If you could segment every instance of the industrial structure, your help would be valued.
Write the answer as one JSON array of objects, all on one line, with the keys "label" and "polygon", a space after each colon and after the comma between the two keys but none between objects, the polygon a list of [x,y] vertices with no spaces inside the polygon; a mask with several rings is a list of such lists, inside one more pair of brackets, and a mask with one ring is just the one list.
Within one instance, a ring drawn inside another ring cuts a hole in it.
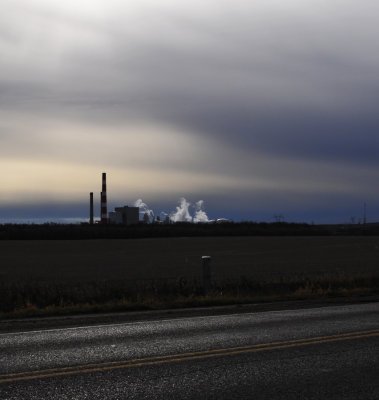
[{"label": "industrial structure", "polygon": [[94,211],[93,196],[93,192],[90,192],[90,225],[93,225],[94,221]]},{"label": "industrial structure", "polygon": [[101,224],[107,224],[108,220],[107,211],[107,203],[106,184],[106,173],[102,173],[102,183],[101,202]]},{"label": "industrial structure", "polygon": [[122,207],[116,207],[114,211],[109,213],[109,223],[114,224],[131,225],[140,223],[139,222],[139,207],[134,207],[124,206]]},{"label": "industrial structure", "polygon": [[[102,190],[100,194],[100,224],[114,224],[131,225],[139,223],[139,207],[132,207],[126,206],[120,207],[116,207],[114,211],[109,213],[109,217],[107,210],[107,195],[106,174],[104,171],[102,174]],[[94,221],[93,192],[90,192],[90,224],[93,225]]]}]

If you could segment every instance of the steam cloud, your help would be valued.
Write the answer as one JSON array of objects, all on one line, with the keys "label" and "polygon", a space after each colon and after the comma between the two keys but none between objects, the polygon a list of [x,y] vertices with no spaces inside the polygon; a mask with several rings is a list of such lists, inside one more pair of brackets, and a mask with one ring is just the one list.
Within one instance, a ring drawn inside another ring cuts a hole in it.
[{"label": "steam cloud", "polygon": [[134,204],[135,207],[139,207],[139,211],[141,215],[145,218],[145,214],[146,215],[150,223],[151,222],[154,220],[154,213],[152,209],[149,209],[149,208],[146,203],[143,202],[142,199],[138,199]]},{"label": "steam cloud", "polygon": [[203,209],[204,202],[203,200],[199,200],[195,205],[195,215],[193,219],[193,222],[197,223],[200,222],[208,222],[210,221],[207,215]]},{"label": "steam cloud", "polygon": [[[167,221],[167,217],[171,222],[186,222],[201,223],[214,222],[208,218],[208,216],[204,210],[204,201],[202,200],[197,201],[192,207],[195,209],[195,213],[192,218],[190,211],[191,203],[187,201],[183,196],[179,201],[179,205],[177,206],[175,210],[168,214],[164,212],[160,212],[160,219]],[[147,217],[149,222],[155,221],[154,220],[155,213],[141,200],[143,199],[138,199],[134,204],[135,206],[140,208],[140,214],[144,216],[145,221]]]},{"label": "steam cloud", "polygon": [[186,221],[187,222],[192,222],[192,217],[189,212],[189,208],[190,204],[191,203],[187,202],[185,198],[181,198],[179,204],[180,205],[176,207],[176,211],[171,213],[170,216],[170,220],[174,222]]}]

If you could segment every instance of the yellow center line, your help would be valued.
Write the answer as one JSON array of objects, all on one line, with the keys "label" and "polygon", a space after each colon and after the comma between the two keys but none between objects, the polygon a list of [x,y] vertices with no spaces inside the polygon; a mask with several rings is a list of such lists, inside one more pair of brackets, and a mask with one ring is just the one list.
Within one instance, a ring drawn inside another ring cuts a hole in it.
[{"label": "yellow center line", "polygon": [[117,365],[121,364],[145,361],[158,360],[169,358],[170,359],[203,354],[224,352],[227,351],[232,351],[246,349],[257,348],[294,343],[303,343],[309,341],[328,339],[335,337],[342,337],[359,335],[379,332],[379,329],[370,330],[323,336],[290,340],[288,341],[272,342],[253,345],[239,346],[229,348],[225,348],[195,352],[184,353],[178,354],[157,356],[120,361],[115,361],[99,363],[94,363],[72,366],[30,371],[0,375],[0,378],[6,377],[17,376],[34,373],[42,373],[75,369],[76,370],[81,368],[85,369],[91,367],[102,367],[117,364]]},{"label": "yellow center line", "polygon": [[24,372],[0,375],[0,383],[12,382],[68,375],[98,372],[119,369],[172,363],[177,362],[211,358],[273,350],[305,346],[309,345],[351,340],[379,336],[379,329],[354,332],[349,333],[292,340],[226,348],[179,354],[158,356],[143,358],[120,361],[116,361],[93,364],[89,364]]}]

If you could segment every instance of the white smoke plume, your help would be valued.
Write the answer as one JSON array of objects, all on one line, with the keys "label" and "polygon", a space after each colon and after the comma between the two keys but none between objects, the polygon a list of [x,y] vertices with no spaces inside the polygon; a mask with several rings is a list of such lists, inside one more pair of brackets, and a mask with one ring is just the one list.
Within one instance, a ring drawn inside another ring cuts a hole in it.
[{"label": "white smoke plume", "polygon": [[195,214],[193,218],[193,222],[196,223],[203,223],[210,222],[210,221],[206,213],[203,209],[204,205],[204,201],[203,200],[199,200],[199,201],[195,203]]},{"label": "white smoke plume", "polygon": [[191,203],[187,202],[185,198],[181,198],[179,202],[179,206],[176,207],[176,211],[172,212],[170,215],[170,220],[174,222],[192,222],[192,217],[189,212],[189,208],[190,204]]},{"label": "white smoke plume", "polygon": [[154,219],[154,214],[153,210],[149,209],[149,208],[146,203],[143,202],[142,199],[138,199],[134,204],[135,207],[139,207],[139,213],[144,217],[146,214],[150,222],[152,222]]},{"label": "white smoke plume", "polygon": [[[167,223],[172,222],[183,222],[204,223],[215,222],[214,220],[210,220],[208,216],[204,210],[204,201],[202,200],[197,201],[192,207],[194,208],[195,212],[194,217],[191,216],[190,211],[191,203],[187,201],[183,196],[179,201],[179,205],[177,206],[175,211],[173,211],[169,214],[161,211],[156,221],[157,222],[159,221]],[[147,204],[142,201],[142,199],[138,199],[134,204],[135,207],[139,207],[142,218],[145,222],[152,223],[155,219],[155,215],[153,210],[149,208]]]}]

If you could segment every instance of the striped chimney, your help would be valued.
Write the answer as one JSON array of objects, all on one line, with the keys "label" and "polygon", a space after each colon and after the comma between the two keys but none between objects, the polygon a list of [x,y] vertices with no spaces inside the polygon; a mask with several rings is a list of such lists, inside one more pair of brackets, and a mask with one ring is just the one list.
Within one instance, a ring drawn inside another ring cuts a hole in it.
[{"label": "striped chimney", "polygon": [[103,224],[107,224],[108,220],[107,215],[107,204],[106,185],[106,173],[102,173],[102,183],[101,202],[101,223]]},{"label": "striped chimney", "polygon": [[94,221],[94,215],[93,198],[93,192],[90,192],[90,225],[93,225]]}]

